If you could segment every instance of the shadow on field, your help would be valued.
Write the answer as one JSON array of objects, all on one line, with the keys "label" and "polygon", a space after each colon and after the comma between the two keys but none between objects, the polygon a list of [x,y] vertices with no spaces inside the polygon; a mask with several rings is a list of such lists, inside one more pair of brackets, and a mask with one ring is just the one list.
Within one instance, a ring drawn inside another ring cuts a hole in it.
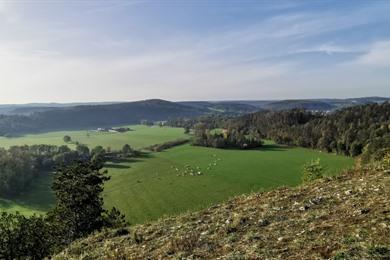
[{"label": "shadow on field", "polygon": [[257,149],[254,150],[263,151],[288,151],[286,150],[290,149],[292,148],[288,146],[284,146],[276,144],[266,144],[261,147]]},{"label": "shadow on field", "polygon": [[107,163],[104,165],[106,168],[117,169],[129,169],[130,167],[130,166],[119,164],[111,163]]},{"label": "shadow on field", "polygon": [[152,153],[146,152],[140,152],[136,157],[124,158],[118,158],[109,160],[109,161],[103,166],[107,168],[118,169],[126,169],[131,168],[131,167],[127,165],[122,165],[126,163],[127,164],[141,162],[144,160],[142,159],[147,159],[155,157]]}]

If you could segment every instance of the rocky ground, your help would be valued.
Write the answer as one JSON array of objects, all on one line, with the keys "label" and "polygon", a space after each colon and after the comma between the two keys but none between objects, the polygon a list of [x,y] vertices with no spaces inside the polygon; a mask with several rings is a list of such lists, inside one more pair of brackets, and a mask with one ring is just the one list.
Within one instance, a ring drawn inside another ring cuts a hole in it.
[{"label": "rocky ground", "polygon": [[242,196],[199,212],[161,220],[153,223],[131,227],[127,229],[105,231],[75,243],[54,259],[199,259],[390,259],[390,174],[382,170],[355,170],[331,179],[322,179],[297,188],[282,188],[269,192]]}]

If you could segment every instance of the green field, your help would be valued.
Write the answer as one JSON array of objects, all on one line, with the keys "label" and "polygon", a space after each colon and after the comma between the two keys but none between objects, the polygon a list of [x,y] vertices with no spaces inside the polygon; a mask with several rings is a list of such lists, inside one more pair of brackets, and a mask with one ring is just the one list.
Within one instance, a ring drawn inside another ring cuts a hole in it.
[{"label": "green field", "polygon": [[[150,158],[145,158],[131,162],[114,165],[108,169],[112,178],[105,187],[104,198],[107,207],[115,206],[123,212],[131,223],[138,223],[156,219],[164,215],[170,215],[201,208],[227,199],[232,196],[250,192],[268,190],[280,186],[293,186],[299,184],[301,180],[302,165],[311,159],[320,158],[322,163],[327,168],[327,174],[335,174],[342,169],[353,165],[353,159],[301,148],[287,148],[269,144],[262,149],[253,151],[223,150],[186,145],[178,147],[159,153],[150,154]],[[201,175],[194,175],[186,174],[182,177],[187,165],[196,172],[201,172]]]},{"label": "green field", "polygon": [[184,130],[180,128],[158,127],[150,127],[141,125],[129,126],[132,130],[135,130],[124,133],[94,132],[96,131],[59,131],[40,134],[33,134],[10,138],[0,137],[0,147],[7,148],[14,145],[32,145],[36,144],[61,145],[65,145],[63,138],[65,135],[69,135],[75,143],[76,140],[80,143],[88,145],[91,148],[100,145],[105,148],[110,147],[115,150],[121,149],[124,144],[129,144],[134,148],[138,149],[155,144],[164,142],[179,138],[185,138]]},{"label": "green field", "polygon": [[52,173],[43,173],[31,186],[29,190],[24,193],[18,195],[17,197],[10,200],[0,198],[0,211],[13,212],[18,211],[23,214],[28,216],[34,214],[41,214],[45,212],[51,208],[55,204],[53,193],[52,195],[51,187]]},{"label": "green field", "polygon": [[[105,206],[109,208],[114,206],[120,209],[131,223],[140,223],[167,215],[171,215],[201,208],[227,199],[235,195],[257,191],[267,190],[280,186],[293,186],[300,183],[302,169],[302,165],[311,159],[320,158],[322,163],[326,168],[328,174],[335,174],[342,169],[353,165],[353,159],[301,148],[288,148],[267,143],[262,149],[249,151],[215,149],[185,145],[173,148],[160,153],[148,153],[142,158],[138,158],[115,164],[111,163],[107,164],[107,169],[112,178],[106,185],[104,195]],[[135,131],[122,134],[118,133],[98,133],[94,132],[87,136],[85,131],[67,131],[33,135],[15,138],[0,138],[0,146],[7,147],[11,145],[34,144],[63,144],[62,137],[67,134],[71,136],[73,140],[86,144],[92,147],[98,145],[119,149],[126,143],[136,148],[140,148],[178,138],[185,137],[182,129],[139,126],[131,126]],[[50,208],[54,202],[50,189],[51,174],[47,173],[35,183],[26,194],[22,194],[12,201],[0,199],[0,209],[11,212],[18,210],[27,215],[44,212]]]}]

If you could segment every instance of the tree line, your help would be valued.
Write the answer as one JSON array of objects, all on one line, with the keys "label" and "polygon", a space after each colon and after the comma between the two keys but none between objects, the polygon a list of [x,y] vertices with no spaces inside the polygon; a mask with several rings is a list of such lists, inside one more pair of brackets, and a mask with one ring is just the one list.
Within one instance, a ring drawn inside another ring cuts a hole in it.
[{"label": "tree line", "polygon": [[215,130],[211,131],[206,124],[200,123],[194,126],[194,136],[192,139],[192,144],[196,146],[201,146],[226,149],[228,148],[243,149],[250,149],[257,148],[262,146],[262,141],[259,132],[255,130],[247,131],[234,129],[224,130]]},{"label": "tree line", "polygon": [[349,107],[330,113],[319,113],[298,109],[279,111],[262,111],[238,117],[229,117],[217,116],[201,117],[197,119],[177,119],[168,121],[169,125],[174,126],[195,129],[196,125],[200,123],[209,131],[216,128],[245,133],[257,130],[259,137],[273,140],[277,143],[281,144],[304,147],[351,156],[363,155],[363,160],[380,159],[389,150],[390,144],[390,103],[386,102],[381,104],[371,104]]},{"label": "tree line", "polygon": [[23,191],[37,178],[41,175],[54,170],[56,167],[69,165],[77,161],[85,162],[91,160],[95,165],[103,166],[106,161],[124,157],[135,156],[138,152],[132,149],[128,144],[124,145],[121,151],[108,151],[99,145],[91,150],[85,145],[79,143],[74,151],[65,145],[61,146],[49,145],[42,145],[22,146],[13,146],[8,149],[0,148],[0,196],[7,197],[11,197],[16,195]]}]

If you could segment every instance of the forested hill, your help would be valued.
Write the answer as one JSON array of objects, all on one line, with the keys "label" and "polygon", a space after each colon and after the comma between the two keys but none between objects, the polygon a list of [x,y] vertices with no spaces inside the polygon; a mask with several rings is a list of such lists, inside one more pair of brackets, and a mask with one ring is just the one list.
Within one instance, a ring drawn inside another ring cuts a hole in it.
[{"label": "forested hill", "polygon": [[45,111],[34,113],[30,115],[6,115],[0,116],[0,135],[12,135],[31,132],[52,130],[75,129],[98,127],[102,127],[125,124],[133,124],[138,123],[142,120],[158,121],[178,117],[192,117],[201,115],[207,112],[205,109],[197,108],[163,100],[148,100],[144,101],[104,105],[89,105],[61,108],[57,108]]},{"label": "forested hill", "polygon": [[217,128],[223,128],[228,130],[228,132],[238,131],[244,134],[248,134],[254,131],[258,132],[261,138],[271,139],[280,144],[282,144],[305,147],[352,156],[363,154],[363,159],[367,159],[370,157],[381,158],[386,151],[390,146],[390,103],[387,102],[379,104],[371,104],[348,107],[329,113],[307,111],[302,109],[297,109],[277,111],[262,111],[232,118],[217,116],[202,117],[194,119],[185,119],[171,120],[167,123],[172,126],[198,129],[197,128],[202,127],[209,130]]},{"label": "forested hill", "polygon": [[247,130],[254,128],[262,133],[264,137],[272,139],[279,143],[306,147],[353,156],[365,153],[368,157],[375,154],[380,157],[390,146],[390,103],[386,102],[381,104],[372,104],[350,107],[328,114],[314,113],[302,110],[290,110],[274,112],[260,112],[247,115],[228,121],[226,127],[230,127]]}]

